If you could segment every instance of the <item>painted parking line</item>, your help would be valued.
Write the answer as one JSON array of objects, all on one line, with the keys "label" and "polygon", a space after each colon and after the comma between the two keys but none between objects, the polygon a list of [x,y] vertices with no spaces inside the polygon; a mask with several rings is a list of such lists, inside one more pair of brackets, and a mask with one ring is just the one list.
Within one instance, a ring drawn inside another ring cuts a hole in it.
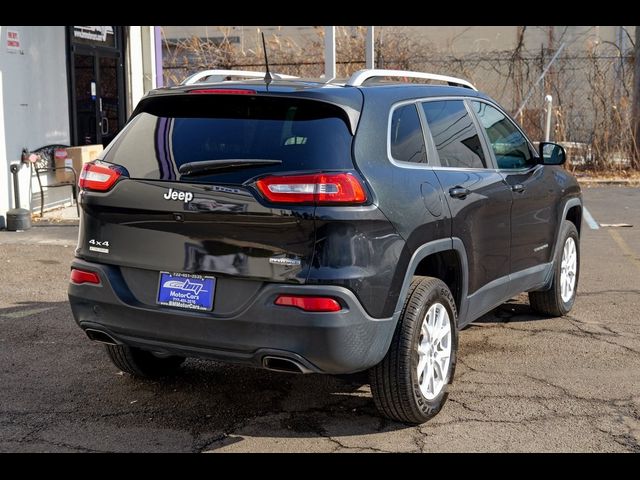
[{"label": "painted parking line", "polygon": [[584,207],[583,210],[583,215],[585,220],[591,229],[598,229],[600,228],[599,224],[595,220],[586,207]]},{"label": "painted parking line", "polygon": [[55,307],[44,307],[40,308],[26,309],[8,313],[0,313],[0,316],[13,319],[18,319],[45,312],[54,308]]},{"label": "painted parking line", "polygon": [[622,237],[618,231],[614,230],[608,230],[610,234],[619,247],[622,251],[625,257],[628,257],[634,265],[640,269],[640,259]]}]

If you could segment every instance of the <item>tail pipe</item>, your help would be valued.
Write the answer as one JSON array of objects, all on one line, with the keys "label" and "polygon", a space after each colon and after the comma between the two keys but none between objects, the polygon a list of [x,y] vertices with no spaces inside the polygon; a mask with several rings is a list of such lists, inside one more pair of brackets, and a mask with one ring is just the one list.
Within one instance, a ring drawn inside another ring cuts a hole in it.
[{"label": "tail pipe", "polygon": [[113,345],[118,345],[118,342],[114,339],[108,334],[102,331],[94,329],[86,329],[85,332],[90,340],[106,344]]},{"label": "tail pipe", "polygon": [[264,356],[262,362],[264,368],[273,371],[292,373],[300,373],[304,374],[313,373],[311,370],[295,360],[286,357],[270,356]]}]

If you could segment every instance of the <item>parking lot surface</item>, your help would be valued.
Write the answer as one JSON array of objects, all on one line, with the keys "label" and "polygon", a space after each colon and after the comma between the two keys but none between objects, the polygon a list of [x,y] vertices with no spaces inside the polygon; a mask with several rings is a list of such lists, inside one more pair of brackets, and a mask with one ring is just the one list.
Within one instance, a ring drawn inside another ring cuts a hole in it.
[{"label": "parking lot surface", "polygon": [[436,418],[416,428],[381,419],[373,404],[365,374],[345,377],[289,375],[198,360],[188,360],[179,375],[160,381],[137,380],[121,373],[109,362],[101,345],[90,342],[73,321],[66,297],[69,268],[77,234],[77,226],[40,226],[23,233],[0,232],[0,452],[327,452],[342,451],[397,452],[523,451],[640,452],[640,189],[632,187],[584,187],[585,206],[599,225],[629,224],[634,226],[590,228],[585,222],[582,229],[582,257],[578,298],[570,316],[546,319],[531,312],[525,294],[497,308],[461,332],[458,366],[448,402]]}]

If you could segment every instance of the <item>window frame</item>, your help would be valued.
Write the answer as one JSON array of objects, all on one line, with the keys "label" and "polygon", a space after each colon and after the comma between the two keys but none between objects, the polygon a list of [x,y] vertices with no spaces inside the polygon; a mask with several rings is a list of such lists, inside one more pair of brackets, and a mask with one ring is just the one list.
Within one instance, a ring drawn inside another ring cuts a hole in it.
[{"label": "window frame", "polygon": [[[481,129],[485,144],[489,147],[488,149],[496,170],[500,172],[527,172],[539,166],[539,155],[532,142],[517,122],[502,108],[496,103],[483,98],[467,98],[465,103],[468,103],[467,109],[471,112],[477,124]],[[512,169],[499,167],[496,156],[485,128],[481,124],[471,103],[475,101],[479,103],[484,103],[494,108],[504,115],[521,134],[527,143],[532,153],[532,157],[535,162],[531,165]]]},{"label": "window frame", "polygon": [[[517,122],[500,106],[495,102],[482,97],[475,97],[450,95],[446,96],[422,97],[401,101],[393,104],[389,110],[387,124],[387,155],[389,162],[400,168],[419,169],[448,169],[476,171],[481,170],[488,170],[502,172],[525,172],[540,165],[538,153],[532,142]],[[436,101],[449,101],[451,100],[462,101],[478,132],[487,165],[481,168],[471,167],[451,167],[442,165],[423,110],[419,104]],[[517,169],[500,169],[492,147],[486,131],[480,122],[471,103],[474,101],[485,103],[496,109],[508,118],[511,122],[524,137],[537,162],[533,165]],[[391,153],[391,127],[393,114],[396,109],[409,104],[414,104],[419,116],[425,144],[427,157],[427,163],[423,164],[403,161],[395,159]]]},{"label": "window frame", "polygon": [[493,156],[489,155],[490,144],[487,144],[486,137],[483,133],[484,129],[470,108],[470,104],[466,100],[470,97],[458,96],[440,96],[438,97],[429,97],[418,101],[421,103],[440,101],[462,101],[462,102],[476,129],[478,134],[485,158],[486,165],[482,167],[454,167],[442,165],[424,112],[422,108],[418,109],[420,114],[423,116],[426,128],[429,143],[432,147],[438,164],[437,167],[441,169],[453,169],[462,171],[497,170],[497,165]]},{"label": "window frame", "polygon": [[[387,125],[387,137],[386,141],[387,151],[387,156],[390,162],[394,165],[403,168],[413,168],[422,169],[434,167],[432,160],[431,162],[432,154],[426,137],[425,130],[426,124],[422,113],[417,105],[417,100],[413,99],[411,100],[405,100],[392,105],[389,111]],[[413,104],[415,110],[418,116],[422,133],[423,141],[425,147],[426,163],[408,162],[394,158],[391,151],[391,143],[392,121],[395,110]]]}]

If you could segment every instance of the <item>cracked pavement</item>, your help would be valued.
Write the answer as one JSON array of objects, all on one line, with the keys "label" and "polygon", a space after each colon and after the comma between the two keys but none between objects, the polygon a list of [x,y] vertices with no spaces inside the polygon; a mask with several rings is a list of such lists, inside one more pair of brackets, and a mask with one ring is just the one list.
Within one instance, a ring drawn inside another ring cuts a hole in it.
[{"label": "cracked pavement", "polygon": [[72,226],[39,227],[23,234],[0,232],[0,384],[0,452],[395,452],[520,451],[640,452],[640,218],[638,189],[621,187],[583,188],[586,206],[599,223],[633,223],[632,228],[590,230],[585,222],[582,231],[582,258],[578,299],[569,317],[543,318],[530,311],[525,294],[504,304],[461,331],[458,366],[448,402],[437,417],[416,428],[379,418],[364,374],[343,376],[291,375],[189,359],[180,374],[161,381],[135,380],[112,367],[100,345],[89,342],[73,321],[66,299],[67,278],[78,229]]}]

